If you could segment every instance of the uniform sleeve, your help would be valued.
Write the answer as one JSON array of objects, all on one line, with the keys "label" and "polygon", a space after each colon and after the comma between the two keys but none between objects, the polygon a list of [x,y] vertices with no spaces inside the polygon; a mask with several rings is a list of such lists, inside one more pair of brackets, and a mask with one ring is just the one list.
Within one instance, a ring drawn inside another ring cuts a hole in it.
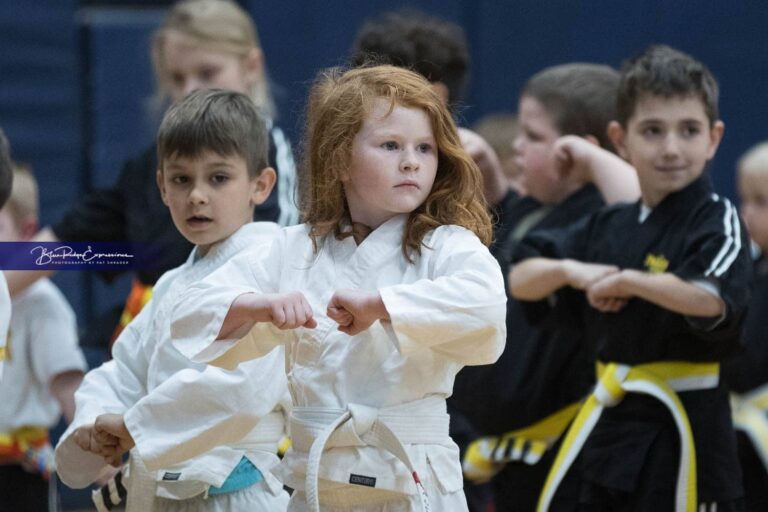
[{"label": "uniform sleeve", "polygon": [[424,348],[430,348],[467,365],[489,364],[497,360],[503,350],[506,338],[506,298],[503,279],[497,262],[474,234],[465,229],[452,227],[438,230],[427,245],[437,253],[429,277],[412,283],[386,287],[379,290],[390,317],[392,329],[403,352]]},{"label": "uniform sleeve", "polygon": [[278,223],[286,227],[299,223],[299,214],[296,201],[297,175],[291,144],[283,131],[275,125],[270,131],[272,146],[270,150],[270,157],[274,156],[274,164],[277,174],[276,194],[280,212]]},{"label": "uniform sleeve", "polygon": [[[705,281],[713,283],[726,305],[726,316],[714,329],[712,334],[737,332],[746,310],[749,297],[749,285],[752,273],[752,264],[749,252],[748,238],[739,218],[737,210],[727,199],[716,197],[705,205],[686,235],[684,256],[682,263],[670,271],[685,281]],[[694,322],[691,328],[697,328],[698,323]],[[703,330],[712,331],[704,326]]]},{"label": "uniform sleeve", "polygon": [[[588,216],[565,228],[533,230],[524,236],[517,245],[513,255],[513,264],[529,258],[540,257],[555,259],[573,259],[581,261],[587,261],[587,241],[590,235],[593,218]],[[523,313],[529,324],[539,329],[557,329],[567,326],[581,328],[581,318],[580,311],[584,304],[584,293],[569,287],[563,287],[544,300],[536,301],[519,301]]]},{"label": "uniform sleeve", "polygon": [[594,220],[594,216],[588,216],[581,219],[565,228],[549,229],[534,229],[524,236],[517,245],[512,256],[513,263],[517,263],[525,259],[536,257],[559,259],[569,258],[583,261],[587,259],[587,243]]},{"label": "uniform sleeve", "polygon": [[254,250],[239,255],[209,275],[202,281],[191,286],[183,293],[172,314],[171,333],[175,348],[194,361],[208,363],[231,370],[241,362],[265,355],[281,343],[281,332],[268,323],[258,323],[243,337],[238,340],[216,340],[233,301],[239,296],[246,293],[273,293],[277,291],[276,277],[279,272],[285,235],[281,230],[272,244],[265,244]]},{"label": "uniform sleeve", "polygon": [[74,441],[73,433],[79,427],[93,423],[99,414],[110,413],[121,414],[146,394],[147,371],[151,355],[141,342],[141,335],[149,329],[150,304],[147,304],[140,314],[127,326],[115,343],[113,351],[113,359],[87,373],[82,383],[75,394],[75,417],[57,444],[55,455],[57,471],[64,483],[73,488],[86,487],[97,479],[106,468],[103,458],[80,449]]},{"label": "uniform sleeve", "polygon": [[279,407],[287,392],[283,349],[278,348],[263,357],[246,362],[231,371],[208,366],[202,372],[190,369],[180,371],[130,408],[124,416],[125,423],[147,468],[153,470],[169,466],[202,454],[218,446],[237,442],[252,430],[262,418]]},{"label": "uniform sleeve", "polygon": [[33,371],[37,380],[47,387],[55,376],[68,371],[78,370],[83,372],[87,370],[86,362],[78,343],[76,320],[74,313],[63,297],[59,295],[46,295],[42,300],[36,301],[34,307],[38,320],[30,325],[30,335],[33,342],[30,346]]}]

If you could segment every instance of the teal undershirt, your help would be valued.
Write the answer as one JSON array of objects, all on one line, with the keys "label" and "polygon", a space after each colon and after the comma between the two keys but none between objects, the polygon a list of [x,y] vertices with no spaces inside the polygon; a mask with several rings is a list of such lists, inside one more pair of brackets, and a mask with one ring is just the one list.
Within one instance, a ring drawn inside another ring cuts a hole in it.
[{"label": "teal undershirt", "polygon": [[243,457],[224,482],[221,487],[215,487],[211,486],[208,490],[208,495],[217,495],[229,493],[241,490],[247,488],[256,483],[264,479],[263,475],[256,466],[252,464],[250,460],[245,457]]}]

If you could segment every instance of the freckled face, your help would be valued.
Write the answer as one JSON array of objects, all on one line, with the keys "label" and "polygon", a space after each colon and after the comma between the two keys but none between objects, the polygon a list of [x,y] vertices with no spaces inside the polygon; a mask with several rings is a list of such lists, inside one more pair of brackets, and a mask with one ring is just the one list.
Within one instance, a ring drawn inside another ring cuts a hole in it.
[{"label": "freckled face", "polygon": [[344,181],[345,193],[352,220],[366,225],[374,229],[397,214],[412,212],[424,202],[430,193],[437,172],[438,152],[429,116],[421,109],[396,105],[390,113],[390,101],[382,98],[375,101],[371,110],[353,141],[348,175]]}]

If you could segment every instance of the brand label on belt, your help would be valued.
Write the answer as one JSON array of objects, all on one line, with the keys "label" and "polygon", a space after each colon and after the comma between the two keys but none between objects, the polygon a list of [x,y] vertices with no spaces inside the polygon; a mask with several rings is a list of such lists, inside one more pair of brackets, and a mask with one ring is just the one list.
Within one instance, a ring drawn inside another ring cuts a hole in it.
[{"label": "brand label on belt", "polygon": [[375,487],[376,481],[375,477],[366,476],[362,475],[350,474],[349,484],[352,484],[365,486],[370,487]]},{"label": "brand label on belt", "polygon": [[165,472],[162,478],[162,480],[167,481],[178,481],[181,475],[181,472]]}]

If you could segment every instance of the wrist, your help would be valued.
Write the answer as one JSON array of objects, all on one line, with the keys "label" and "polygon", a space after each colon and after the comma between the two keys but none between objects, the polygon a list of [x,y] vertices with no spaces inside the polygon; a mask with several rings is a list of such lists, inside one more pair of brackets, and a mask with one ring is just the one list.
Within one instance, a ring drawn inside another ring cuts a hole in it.
[{"label": "wrist", "polygon": [[557,266],[558,274],[558,280],[561,286],[565,286],[578,287],[578,282],[577,277],[576,266],[580,263],[575,260],[569,259],[564,259],[559,261]]},{"label": "wrist", "polygon": [[389,321],[390,317],[385,304],[381,295],[378,291],[370,295],[370,306],[375,315],[376,319],[380,321]]},{"label": "wrist", "polygon": [[620,290],[623,294],[635,296],[637,295],[637,285],[640,279],[642,279],[644,272],[633,269],[624,269],[619,272],[619,284]]}]

